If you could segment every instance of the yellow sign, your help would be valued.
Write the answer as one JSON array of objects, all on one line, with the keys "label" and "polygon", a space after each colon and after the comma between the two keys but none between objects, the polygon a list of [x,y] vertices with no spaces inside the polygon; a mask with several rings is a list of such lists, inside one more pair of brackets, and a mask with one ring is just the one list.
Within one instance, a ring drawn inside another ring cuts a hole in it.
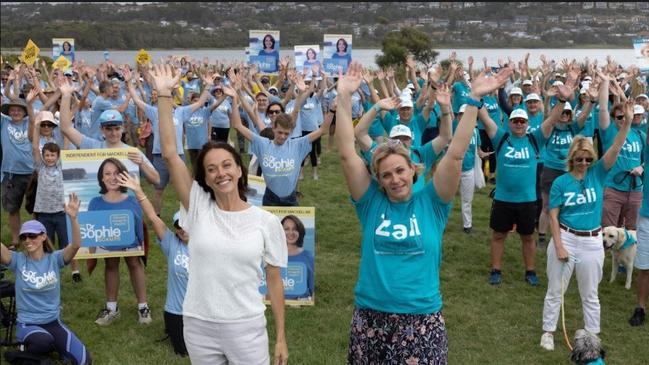
[{"label": "yellow sign", "polygon": [[145,51],[144,49],[140,49],[136,56],[136,62],[141,65],[145,65],[150,63],[151,62],[151,58],[150,54]]},{"label": "yellow sign", "polygon": [[72,64],[67,58],[62,55],[61,55],[54,61],[53,66],[54,69],[67,70]]},{"label": "yellow sign", "polygon": [[40,49],[37,46],[31,39],[29,39],[21,55],[21,60],[29,66],[33,66],[33,65],[38,57]]}]

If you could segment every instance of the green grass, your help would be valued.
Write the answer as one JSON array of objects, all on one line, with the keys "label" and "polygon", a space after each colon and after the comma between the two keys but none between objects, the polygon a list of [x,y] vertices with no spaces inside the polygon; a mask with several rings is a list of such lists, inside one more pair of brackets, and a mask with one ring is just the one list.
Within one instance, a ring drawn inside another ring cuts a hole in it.
[{"label": "green grass", "polygon": [[[499,288],[487,284],[489,268],[489,215],[491,202],[487,195],[491,186],[476,192],[473,206],[474,232],[470,235],[463,234],[458,199],[454,204],[444,238],[444,256],[441,274],[444,314],[448,331],[450,364],[545,364],[568,363],[568,351],[558,331],[555,337],[556,350],[548,353],[539,347],[541,332],[541,315],[547,280],[545,274],[545,252],[537,252],[537,270],[542,286],[533,289],[524,282],[520,240],[516,236],[507,239],[503,271],[503,283]],[[319,181],[310,180],[310,167],[305,168],[305,180],[300,182],[300,189],[304,194],[300,204],[316,207],[316,306],[301,308],[287,308],[286,323],[291,364],[345,364],[349,325],[354,304],[353,291],[358,271],[360,234],[358,221],[349,200],[336,153],[324,151]],[[109,328],[98,327],[93,323],[96,314],[104,305],[103,263],[99,263],[92,277],[82,270],[84,282],[79,285],[73,284],[66,268],[62,284],[63,320],[88,347],[97,364],[188,364],[189,360],[175,356],[169,342],[156,342],[164,336],[162,315],[166,291],[166,263],[159,249],[153,246],[146,271],[148,295],[154,321],[149,327],[136,323],[136,302],[125,265],[121,264],[121,284],[119,301],[122,317]],[[622,278],[609,285],[610,256],[604,264],[604,278],[600,286],[600,298],[602,309],[602,339],[607,351],[607,364],[646,364],[649,358],[648,327],[631,328],[627,323],[635,304],[635,290],[624,290]],[[566,323],[570,336],[583,325],[580,302],[574,278],[566,295]],[[169,223],[178,203],[172,188],[167,188],[162,218]],[[4,211],[2,217],[2,242],[9,242],[10,237]],[[274,334],[272,316],[269,308],[269,330],[272,346]],[[326,137],[322,149],[326,151]]]}]

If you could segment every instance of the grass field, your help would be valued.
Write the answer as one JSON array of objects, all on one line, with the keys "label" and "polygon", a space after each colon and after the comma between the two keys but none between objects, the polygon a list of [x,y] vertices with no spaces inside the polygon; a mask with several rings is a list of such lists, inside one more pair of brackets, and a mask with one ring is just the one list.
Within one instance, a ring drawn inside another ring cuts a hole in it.
[{"label": "grass field", "polygon": [[[443,311],[448,331],[450,364],[568,364],[568,350],[561,338],[560,331],[555,334],[556,351],[547,353],[538,346],[541,333],[541,315],[547,280],[545,274],[545,252],[537,252],[537,270],[542,285],[533,289],[523,281],[524,272],[519,238],[509,238],[506,245],[502,286],[494,287],[486,283],[489,271],[489,236],[488,222],[491,200],[487,197],[491,186],[476,192],[473,206],[474,232],[469,235],[463,233],[458,200],[454,204],[444,238],[444,255],[441,278],[444,307]],[[353,291],[358,271],[360,234],[358,221],[350,204],[336,153],[327,150],[322,157],[319,181],[310,180],[310,168],[305,169],[305,180],[301,181],[300,188],[304,195],[300,205],[316,207],[316,306],[303,308],[287,308],[286,325],[291,364],[345,364],[349,325],[354,304]],[[62,284],[62,318],[87,346],[97,364],[189,364],[189,359],[176,357],[168,341],[158,342],[164,336],[162,316],[165,298],[166,263],[160,250],[153,245],[146,271],[149,301],[154,321],[149,327],[136,323],[136,302],[125,265],[121,264],[121,284],[119,304],[122,317],[110,327],[99,327],[93,323],[97,313],[104,305],[103,263],[99,264],[91,277],[83,270],[83,283],[74,285],[66,268]],[[635,290],[625,290],[620,276],[616,282],[609,285],[610,257],[606,258],[600,292],[602,311],[602,339],[607,351],[607,364],[649,364],[649,326],[631,328],[627,322],[635,305]],[[571,337],[575,330],[583,327],[581,307],[574,279],[566,295],[566,326]],[[166,191],[163,217],[167,223],[179,205],[170,186]],[[6,223],[7,214],[2,212],[2,242],[9,243],[10,237]],[[272,345],[274,331],[271,311],[267,310]]]}]

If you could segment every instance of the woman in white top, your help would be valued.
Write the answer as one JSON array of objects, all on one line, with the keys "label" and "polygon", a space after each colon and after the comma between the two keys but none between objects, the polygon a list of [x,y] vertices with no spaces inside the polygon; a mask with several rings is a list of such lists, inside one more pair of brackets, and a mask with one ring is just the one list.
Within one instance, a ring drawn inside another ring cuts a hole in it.
[{"label": "woman in white top", "polygon": [[[246,202],[247,172],[236,149],[224,142],[208,142],[199,153],[193,180],[183,160],[177,155],[175,131],[172,122],[172,88],[179,82],[180,74],[168,65],[156,65],[152,74],[158,97],[162,154],[170,172],[172,182],[182,206],[180,225],[189,235],[189,276],[186,296],[183,305],[184,336],[191,362],[201,364],[225,363],[238,364],[269,364],[269,356],[263,298],[258,289],[262,278],[261,262],[265,269],[267,285],[276,329],[275,364],[286,364],[288,355],[284,325],[284,298],[280,267],[286,267],[288,255],[284,231],[278,217]],[[233,108],[232,117],[239,118],[238,108]]]}]

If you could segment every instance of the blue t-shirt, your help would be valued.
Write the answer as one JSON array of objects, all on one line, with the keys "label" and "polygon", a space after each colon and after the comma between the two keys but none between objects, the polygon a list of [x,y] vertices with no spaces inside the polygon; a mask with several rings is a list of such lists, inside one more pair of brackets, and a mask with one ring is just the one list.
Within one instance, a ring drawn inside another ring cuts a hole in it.
[{"label": "blue t-shirt", "polygon": [[470,94],[470,87],[463,81],[455,81],[452,86],[452,107],[453,113],[457,114],[462,104],[466,104],[466,100]]},{"label": "blue t-shirt", "polygon": [[[173,113],[173,124],[176,129],[176,135],[177,153],[180,155],[184,155],[183,140],[183,126],[185,121],[192,115],[191,106],[182,106],[175,109]],[[159,125],[158,110],[157,106],[146,105],[145,110],[145,114],[152,124],[152,132],[154,136],[152,154],[161,154]]]},{"label": "blue t-shirt", "polygon": [[181,81],[181,85],[183,89],[183,95],[184,99],[183,101],[183,105],[186,105],[188,101],[188,96],[192,93],[196,94],[200,94],[201,85],[201,81],[198,77],[189,81]]},{"label": "blue t-shirt", "polygon": [[603,203],[603,185],[607,172],[604,167],[603,160],[599,160],[593,166],[589,167],[583,180],[576,180],[571,173],[566,173],[558,177],[553,183],[550,192],[549,209],[559,208],[559,222],[575,230],[593,230],[601,226],[601,222]]},{"label": "blue t-shirt", "polygon": [[[642,161],[642,154],[645,147],[646,140],[646,136],[642,131],[636,130],[631,130],[628,134],[624,144],[621,149],[618,158],[607,175],[604,186],[612,188],[622,192],[637,191],[642,191],[642,186],[641,177],[628,174],[630,170],[639,166]],[[604,151],[608,150],[612,145],[618,130],[615,124],[611,123],[606,130],[601,131],[601,135]]]},{"label": "blue t-shirt", "polygon": [[285,299],[294,299],[305,298],[313,296],[314,290],[314,259],[312,255],[309,251],[304,250],[298,254],[293,256],[289,255],[287,269],[288,271],[295,270],[302,270],[303,268],[307,271],[303,275],[307,278],[307,284],[304,292],[302,293],[285,294]]},{"label": "blue t-shirt", "polygon": [[[213,110],[210,116],[210,123],[212,127],[219,128],[230,128],[230,116],[232,108],[229,96],[219,104],[217,108]],[[216,102],[216,99],[213,100]]]},{"label": "blue t-shirt", "polygon": [[557,170],[565,171],[566,167],[566,161],[569,149],[575,135],[579,133],[581,129],[576,121],[570,124],[556,125],[552,131],[545,144],[545,147],[542,151],[542,159],[545,167],[551,168]]},{"label": "blue t-shirt", "polygon": [[106,247],[106,249],[115,250],[119,250],[129,248],[133,248],[139,246],[144,240],[142,213],[141,207],[134,196],[127,195],[126,198],[119,202],[107,202],[102,195],[100,195],[90,200],[88,207],[88,211],[124,210],[129,210],[133,213],[135,232],[135,239],[131,244],[123,246],[114,246]]},{"label": "blue t-shirt", "polygon": [[63,255],[63,250],[58,250],[51,253],[47,253],[39,260],[30,259],[24,252],[12,252],[10,262],[8,266],[15,274],[15,292],[17,312],[17,321],[26,324],[45,324],[60,318],[60,269],[66,265]]},{"label": "blue t-shirt", "polygon": [[47,143],[54,143],[58,145],[62,150],[64,146],[64,138],[59,127],[55,127],[53,130],[52,135],[51,137],[46,137],[41,135],[39,139],[39,148],[42,154],[42,152],[43,146]]},{"label": "blue t-shirt", "polygon": [[[74,127],[82,134],[89,137],[93,138],[92,123],[92,113],[91,109],[85,108],[76,112],[74,119]],[[103,139],[103,135],[99,138]]]},{"label": "blue t-shirt", "polygon": [[[28,137],[29,118],[25,117],[20,123],[13,123],[10,118],[2,113],[0,121],[1,125],[0,134],[0,141],[2,149],[2,165],[1,169],[2,173],[23,174],[31,174],[33,170],[33,160],[31,150],[31,143]],[[1,182],[5,174],[1,175],[0,180]]]},{"label": "blue t-shirt", "polygon": [[308,136],[290,139],[288,139],[282,145],[278,145],[269,139],[254,134],[251,143],[251,152],[257,156],[267,188],[280,197],[287,197],[295,191],[302,162],[311,150],[312,146]]},{"label": "blue t-shirt", "polygon": [[429,182],[424,189],[416,193],[406,202],[394,203],[381,191],[377,182],[372,179],[365,194],[357,201],[353,203],[362,228],[361,257],[358,280],[355,289],[355,305],[359,308],[365,308],[390,313],[415,314],[429,314],[441,311],[442,305],[439,277],[442,255],[442,237],[450,210],[451,204],[443,201],[438,197],[433,183]]},{"label": "blue t-shirt", "polygon": [[196,110],[189,118],[184,121],[187,145],[187,149],[201,149],[204,144],[208,142],[209,136],[209,128],[208,121],[210,113],[207,107],[203,106]]},{"label": "blue t-shirt", "polygon": [[[347,61],[347,69],[351,63],[351,54],[348,52],[346,52],[342,55],[338,54],[338,52],[336,52],[332,54],[331,59],[343,59]],[[344,69],[343,71],[345,71]]]},{"label": "blue t-shirt", "polygon": [[167,293],[165,305],[165,311],[173,314],[182,315],[183,303],[187,287],[188,277],[189,252],[187,244],[184,244],[172,231],[167,229],[162,241],[159,241],[160,246],[167,260]]},{"label": "blue t-shirt", "polygon": [[99,118],[104,111],[112,109],[115,109],[113,102],[109,99],[107,99],[102,96],[98,96],[92,101],[91,114],[91,126],[89,132],[89,137],[96,139],[103,139],[100,126]]},{"label": "blue t-shirt", "polygon": [[324,118],[323,116],[321,102],[319,97],[315,93],[306,99],[299,112],[298,117],[299,123],[301,126],[301,130],[309,132],[317,130],[320,124],[322,124]]},{"label": "blue t-shirt", "polygon": [[274,59],[271,65],[271,68],[263,68],[259,71],[266,72],[277,72],[278,68],[279,57],[279,53],[278,51],[274,49],[273,51],[269,52],[263,49],[261,50],[260,50],[258,55],[261,56],[269,57],[273,57]]},{"label": "blue t-shirt", "polygon": [[[498,152],[496,158],[497,165],[496,170],[499,177],[496,181],[496,187],[494,199],[499,201],[515,203],[532,202],[537,200],[536,189],[536,182],[537,164],[541,161],[535,150],[530,138],[534,138],[539,148],[544,144],[546,140],[543,135],[541,129],[537,129],[531,133],[529,138],[527,135],[519,137],[509,134],[507,138]],[[504,128],[499,128],[497,132],[491,140],[495,150],[500,145],[505,133]]]}]

